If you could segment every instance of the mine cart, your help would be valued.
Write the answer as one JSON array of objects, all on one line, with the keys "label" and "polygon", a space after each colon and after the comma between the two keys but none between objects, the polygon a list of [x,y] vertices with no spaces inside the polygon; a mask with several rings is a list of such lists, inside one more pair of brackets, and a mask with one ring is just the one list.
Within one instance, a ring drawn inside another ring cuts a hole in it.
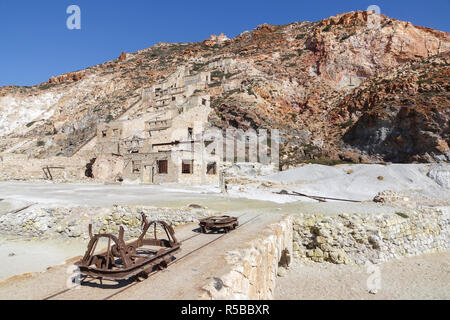
[{"label": "mine cart", "polygon": [[217,216],[215,217],[211,217],[203,219],[200,220],[200,226],[203,233],[207,233],[209,231],[221,231],[226,233],[237,228],[239,224],[238,219],[234,217],[226,216]]},{"label": "mine cart", "polygon": [[[146,277],[149,273],[166,268],[169,263],[175,259],[173,255],[176,251],[180,249],[180,244],[175,237],[173,227],[162,221],[156,221],[148,222],[146,216],[142,213],[142,233],[138,239],[131,242],[125,243],[124,238],[124,229],[120,226],[119,237],[109,234],[92,234],[92,225],[89,226],[90,241],[86,252],[83,258],[76,263],[83,275],[101,279],[114,280],[123,280],[131,278]],[[94,252],[101,238],[104,238],[108,243],[106,251],[99,253]],[[157,226],[160,225],[164,231],[168,239],[157,239]],[[153,225],[154,238],[147,238],[146,235]]]}]

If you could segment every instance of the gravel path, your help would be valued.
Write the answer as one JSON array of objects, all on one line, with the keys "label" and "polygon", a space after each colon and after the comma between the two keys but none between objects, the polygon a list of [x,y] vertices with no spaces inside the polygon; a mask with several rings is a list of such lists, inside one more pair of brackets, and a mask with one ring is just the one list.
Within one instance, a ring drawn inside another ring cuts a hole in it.
[{"label": "gravel path", "polygon": [[450,252],[431,254],[391,261],[380,265],[381,287],[375,295],[369,293],[367,286],[367,279],[373,275],[373,271],[368,273],[366,268],[340,265],[324,264],[315,264],[303,265],[295,261],[288,271],[286,276],[278,278],[275,293],[275,299],[302,300],[317,300],[326,299],[339,300],[343,299],[358,300],[376,300],[380,299],[393,300],[404,299],[409,300],[424,299],[428,300],[445,299],[450,299]]}]

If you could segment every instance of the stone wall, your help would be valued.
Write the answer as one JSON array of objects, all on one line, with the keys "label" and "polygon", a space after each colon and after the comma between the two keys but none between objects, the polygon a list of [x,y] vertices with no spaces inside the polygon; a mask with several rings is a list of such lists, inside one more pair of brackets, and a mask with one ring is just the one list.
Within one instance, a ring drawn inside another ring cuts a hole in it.
[{"label": "stone wall", "polygon": [[45,175],[42,168],[48,166],[50,167],[51,174],[54,180],[71,181],[76,181],[83,180],[85,177],[86,165],[90,162],[89,159],[81,157],[55,157],[43,159],[29,158],[25,155],[0,155],[0,180],[26,180],[45,179]]},{"label": "stone wall", "polygon": [[94,178],[103,181],[117,181],[118,179],[123,177],[123,169],[125,161],[123,157],[118,155],[112,155],[100,154],[96,159],[92,167],[92,174]]},{"label": "stone wall", "polygon": [[141,234],[141,212],[145,213],[149,221],[156,220],[161,220],[166,222],[175,226],[195,222],[203,218],[214,215],[213,211],[201,208],[194,208],[188,207],[176,209],[172,208],[161,208],[141,206],[115,206],[101,208],[79,207],[67,208],[69,207],[53,207],[49,208],[39,207],[33,207],[17,213],[9,213],[0,216],[0,233],[11,237],[49,239],[52,238],[88,238],[88,225],[92,222],[94,233],[109,233],[118,235],[120,226],[124,226],[126,239],[137,237]]},{"label": "stone wall", "polygon": [[[240,249],[228,252],[226,258],[231,270],[219,277],[223,286],[217,286],[217,277],[212,281],[202,288],[205,292],[201,299],[220,299],[224,300],[245,299],[259,300],[268,299],[272,299],[276,281],[280,260],[286,260],[289,262],[292,251],[292,217],[285,217],[280,222],[270,225],[245,247]],[[286,249],[289,253],[285,255]]]},{"label": "stone wall", "polygon": [[450,219],[449,214],[438,210],[427,208],[421,208],[403,213],[399,211],[395,214],[357,214],[353,215],[343,214],[337,216],[301,215],[295,216],[293,225],[294,231],[294,257],[319,262],[328,262],[336,264],[352,264],[363,265],[367,262],[378,263],[392,259],[447,250],[450,250]]}]

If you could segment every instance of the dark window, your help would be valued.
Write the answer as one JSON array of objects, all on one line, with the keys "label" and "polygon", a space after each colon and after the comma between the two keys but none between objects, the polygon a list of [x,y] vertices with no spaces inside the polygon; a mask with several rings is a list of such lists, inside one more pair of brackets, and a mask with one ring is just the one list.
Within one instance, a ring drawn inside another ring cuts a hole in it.
[{"label": "dark window", "polygon": [[193,135],[193,128],[188,128],[188,139],[192,139]]},{"label": "dark window", "polygon": [[182,163],[182,173],[185,174],[193,174],[193,167],[194,161],[192,160],[183,160]]},{"label": "dark window", "polygon": [[168,172],[168,160],[158,160],[157,162],[158,174],[167,174]]},{"label": "dark window", "polygon": [[207,100],[206,99],[202,99],[202,105],[206,105]]},{"label": "dark window", "polygon": [[107,131],[105,130],[106,131],[102,131],[102,135],[103,137],[107,137]]},{"label": "dark window", "polygon": [[141,161],[132,161],[132,172],[135,173],[139,173],[141,170]]},{"label": "dark window", "polygon": [[172,98],[172,101],[175,101],[176,99],[176,97],[174,95]]},{"label": "dark window", "polygon": [[210,175],[216,175],[217,170],[217,166],[216,162],[211,162],[207,164],[207,174]]}]

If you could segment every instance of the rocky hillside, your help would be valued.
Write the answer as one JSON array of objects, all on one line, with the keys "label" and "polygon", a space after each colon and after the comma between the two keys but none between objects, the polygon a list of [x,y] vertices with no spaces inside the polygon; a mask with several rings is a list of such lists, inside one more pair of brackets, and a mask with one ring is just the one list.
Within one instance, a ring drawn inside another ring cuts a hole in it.
[{"label": "rocky hillside", "polygon": [[201,94],[210,94],[215,113],[210,117],[211,124],[218,127],[255,128],[278,128],[283,132],[282,163],[284,167],[307,161],[327,162],[344,161],[373,161],[420,162],[449,161],[449,75],[448,54],[450,47],[450,34],[365,12],[351,12],[316,22],[303,22],[280,26],[262,25],[251,31],[246,31],[231,40],[223,36],[213,36],[201,43],[159,44],[136,53],[122,54],[116,60],[80,71],[51,78],[48,82],[32,87],[0,87],[0,152],[25,153],[39,158],[59,155],[70,156],[94,136],[97,122],[116,119],[126,113],[129,118],[137,117],[147,105],[141,98],[143,88],[163,81],[180,66],[188,66],[193,74],[200,71],[212,71],[212,82]]},{"label": "rocky hillside", "polygon": [[355,119],[355,122],[343,137],[343,141],[370,154],[378,154],[388,161],[397,162],[420,161],[430,162],[437,161],[448,161],[450,157],[449,147],[450,139],[450,85],[449,81],[450,71],[450,52],[442,55],[412,63],[372,79],[343,100],[334,111],[341,122],[347,119]]}]

